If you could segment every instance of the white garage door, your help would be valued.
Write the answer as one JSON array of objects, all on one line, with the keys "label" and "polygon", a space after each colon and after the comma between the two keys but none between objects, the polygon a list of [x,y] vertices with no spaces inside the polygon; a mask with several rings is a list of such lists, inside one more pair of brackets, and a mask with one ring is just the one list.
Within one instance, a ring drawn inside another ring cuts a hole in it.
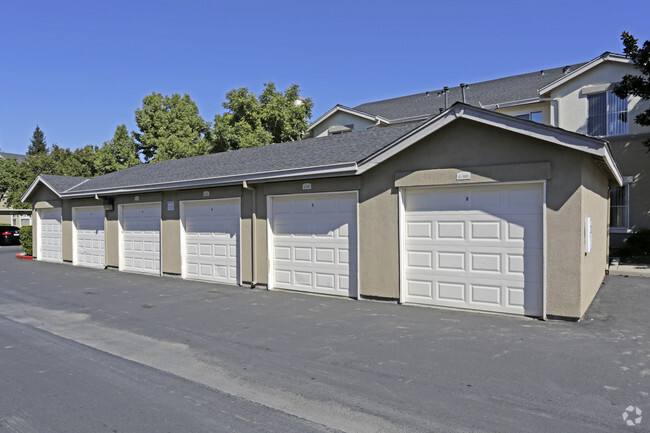
[{"label": "white garage door", "polygon": [[122,226],[122,270],[160,275],[160,241],[161,207],[160,203],[137,205],[121,205],[122,216],[121,220]]},{"label": "white garage door", "polygon": [[240,223],[240,198],[220,200],[206,200],[181,203],[181,215],[184,234],[184,251],[183,278],[222,282],[235,284],[239,283],[239,261]]},{"label": "white garage door", "polygon": [[37,256],[39,260],[62,263],[62,224],[61,209],[53,209],[51,210],[38,210],[39,218]]},{"label": "white garage door", "polygon": [[88,208],[73,208],[74,230],[75,234],[73,264],[77,265],[103,268],[105,263],[105,243],[104,220],[105,212],[103,207],[92,207]]},{"label": "white garage door", "polygon": [[343,296],[357,297],[357,197],[356,193],[318,194],[271,198],[271,246],[272,258],[271,287]]},{"label": "white garage door", "polygon": [[543,278],[543,189],[541,184],[492,185],[491,186],[405,189],[403,194],[405,226],[403,230],[402,279],[403,301],[408,302],[534,316],[542,316]]}]

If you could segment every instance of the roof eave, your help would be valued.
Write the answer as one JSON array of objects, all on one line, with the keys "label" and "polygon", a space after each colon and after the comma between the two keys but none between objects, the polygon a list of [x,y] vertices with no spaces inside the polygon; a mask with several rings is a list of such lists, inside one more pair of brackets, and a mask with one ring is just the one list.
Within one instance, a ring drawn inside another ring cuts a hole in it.
[{"label": "roof eave", "polygon": [[375,115],[341,105],[337,105],[331,109],[321,116],[308,127],[307,132],[309,132],[318,125],[337,112],[340,111],[363,118],[369,120],[377,122],[385,123],[389,123],[388,119],[381,116]]},{"label": "roof eave", "polygon": [[463,118],[518,133],[597,156],[604,160],[609,170],[608,176],[621,185],[622,177],[613,159],[605,141],[575,133],[558,128],[536,123],[499,113],[461,103],[456,103],[449,109],[380,150],[359,162],[359,175],[457,119]]},{"label": "roof eave", "polygon": [[26,202],[28,197],[30,196],[40,182],[57,195],[57,197],[61,198],[61,193],[49,183],[39,174],[34,180],[30,186],[21,197],[21,202]]},{"label": "roof eave", "polygon": [[606,52],[577,68],[573,71],[544,86],[539,89],[539,94],[543,95],[551,91],[591,69],[604,62],[609,61],[621,63],[632,64],[634,61],[623,55]]},{"label": "roof eave", "polygon": [[345,163],[323,166],[316,166],[307,168],[244,174],[211,178],[159,183],[154,184],[108,188],[101,188],[84,191],[69,191],[61,194],[61,198],[80,198],[98,195],[109,195],[130,194],[175,189],[188,189],[202,187],[211,187],[241,184],[244,180],[248,183],[261,183],[271,181],[281,181],[294,180],[317,177],[328,177],[352,175],[356,174],[357,168],[356,162]]}]

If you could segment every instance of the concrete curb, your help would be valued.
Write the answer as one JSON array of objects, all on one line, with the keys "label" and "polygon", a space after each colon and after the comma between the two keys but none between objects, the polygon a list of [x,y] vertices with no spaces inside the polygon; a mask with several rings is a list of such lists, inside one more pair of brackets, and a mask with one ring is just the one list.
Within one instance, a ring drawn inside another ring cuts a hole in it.
[{"label": "concrete curb", "polygon": [[620,258],[611,258],[610,262],[609,271],[609,275],[620,276],[631,276],[646,277],[650,277],[650,265],[642,264],[620,264]]}]

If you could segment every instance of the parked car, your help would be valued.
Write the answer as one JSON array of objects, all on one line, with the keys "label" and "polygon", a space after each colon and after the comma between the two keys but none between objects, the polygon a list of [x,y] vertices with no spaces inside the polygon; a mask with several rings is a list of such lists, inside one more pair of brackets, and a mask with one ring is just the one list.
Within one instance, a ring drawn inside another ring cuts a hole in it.
[{"label": "parked car", "polygon": [[0,245],[20,245],[20,228],[13,226],[0,226]]}]

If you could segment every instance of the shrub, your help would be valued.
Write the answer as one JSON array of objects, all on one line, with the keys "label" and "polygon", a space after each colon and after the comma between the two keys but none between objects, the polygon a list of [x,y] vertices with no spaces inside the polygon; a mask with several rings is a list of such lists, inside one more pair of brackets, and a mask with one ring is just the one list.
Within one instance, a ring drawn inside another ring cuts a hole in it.
[{"label": "shrub", "polygon": [[641,259],[650,260],[650,229],[641,229],[627,238],[625,242],[625,246],[618,251],[622,259]]},{"label": "shrub", "polygon": [[22,226],[20,229],[20,243],[24,252],[29,256],[33,256],[33,246],[32,225],[28,226]]}]

